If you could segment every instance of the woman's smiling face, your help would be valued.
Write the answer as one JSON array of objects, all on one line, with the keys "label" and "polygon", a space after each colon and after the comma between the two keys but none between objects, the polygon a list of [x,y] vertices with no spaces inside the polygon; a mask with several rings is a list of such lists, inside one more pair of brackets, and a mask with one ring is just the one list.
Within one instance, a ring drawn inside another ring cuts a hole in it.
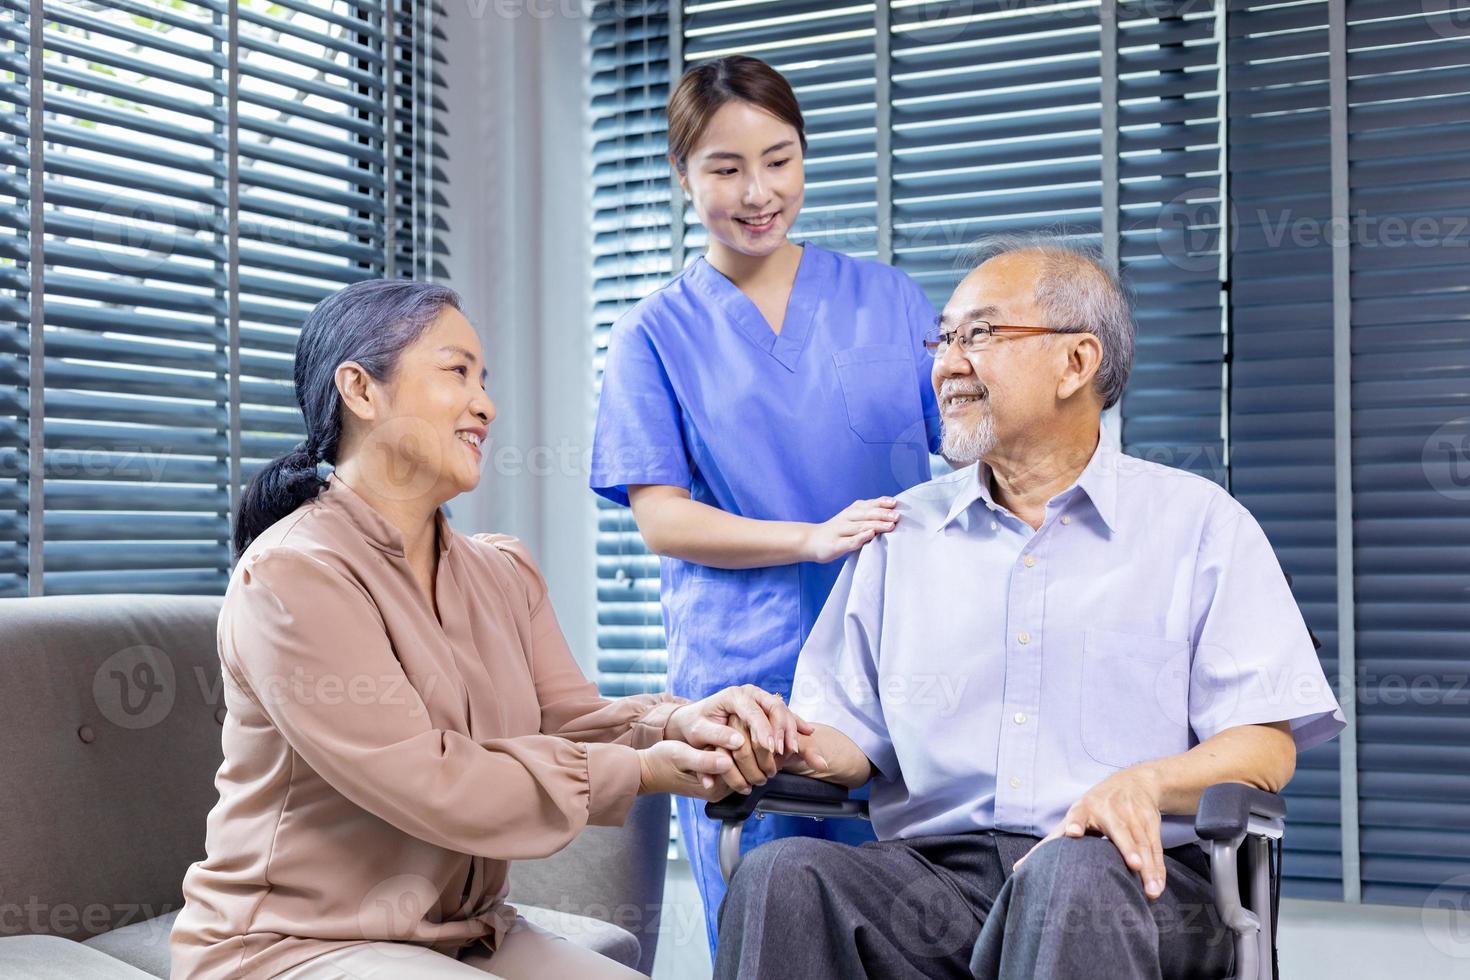
[{"label": "woman's smiling face", "polygon": [[741,101],[730,101],[716,110],[679,178],[712,242],[751,258],[767,256],[784,244],[804,200],[804,171],[801,141],[796,128],[757,106]]},{"label": "woman's smiling face", "polygon": [[390,486],[377,489],[399,499],[431,494],[437,504],[478,486],[488,427],[497,412],[484,387],[486,373],[480,341],[473,327],[459,311],[447,306],[401,354],[384,388],[383,415],[373,421],[361,448],[376,458],[374,468]]}]

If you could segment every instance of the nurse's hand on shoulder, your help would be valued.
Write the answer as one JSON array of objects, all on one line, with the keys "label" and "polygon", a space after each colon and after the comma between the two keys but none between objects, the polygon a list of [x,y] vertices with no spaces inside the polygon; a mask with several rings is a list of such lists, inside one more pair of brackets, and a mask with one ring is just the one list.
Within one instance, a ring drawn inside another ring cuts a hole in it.
[{"label": "nurse's hand on shoulder", "polygon": [[807,536],[804,560],[821,563],[833,561],[861,548],[879,534],[893,530],[898,520],[897,501],[890,496],[867,500],[858,500],[824,523],[811,525]]},{"label": "nurse's hand on shoulder", "polygon": [[710,801],[724,798],[730,792],[722,777],[734,766],[729,753],[723,750],[700,750],[684,742],[665,740],[638,751],[640,766],[639,794],[668,793],[704,799]]}]

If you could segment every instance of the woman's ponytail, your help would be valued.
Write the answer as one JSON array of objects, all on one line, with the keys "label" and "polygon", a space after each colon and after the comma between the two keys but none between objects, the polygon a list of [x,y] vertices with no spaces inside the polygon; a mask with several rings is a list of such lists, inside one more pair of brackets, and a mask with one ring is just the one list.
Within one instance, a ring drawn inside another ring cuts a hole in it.
[{"label": "woman's ponytail", "polygon": [[321,300],[306,318],[298,340],[294,368],[295,395],[306,426],[307,439],[292,451],[267,463],[251,480],[243,495],[232,536],[237,559],[260,533],[318,495],[327,484],[317,471],[322,462],[337,466],[341,427],[341,402],[335,378],[337,368],[348,361],[356,363],[374,379],[387,382],[404,348],[413,342],[446,307],[460,310],[460,297],[446,286],[403,279],[379,279],[356,282]]},{"label": "woman's ponytail", "polygon": [[242,554],[256,536],[280,519],[290,514],[302,504],[316,497],[327,484],[318,474],[319,459],[303,445],[267,463],[252,479],[244,492],[234,531],[234,546],[236,558]]}]

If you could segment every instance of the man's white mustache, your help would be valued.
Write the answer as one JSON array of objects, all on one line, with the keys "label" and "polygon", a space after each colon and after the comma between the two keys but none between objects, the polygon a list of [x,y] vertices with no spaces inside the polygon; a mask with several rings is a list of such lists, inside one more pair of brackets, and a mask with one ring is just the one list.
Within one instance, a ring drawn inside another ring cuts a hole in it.
[{"label": "man's white mustache", "polygon": [[988,398],[988,386],[976,383],[970,383],[962,384],[952,380],[942,383],[940,394],[940,401],[946,403],[957,397],[976,396]]}]

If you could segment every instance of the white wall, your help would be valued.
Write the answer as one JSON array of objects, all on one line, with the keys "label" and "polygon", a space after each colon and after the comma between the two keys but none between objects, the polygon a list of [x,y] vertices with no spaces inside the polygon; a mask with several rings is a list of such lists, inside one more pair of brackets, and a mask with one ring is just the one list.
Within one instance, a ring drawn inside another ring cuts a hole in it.
[{"label": "white wall", "polygon": [[452,506],[454,526],[465,532],[491,530],[514,534],[526,541],[545,573],[554,604],[574,652],[590,674],[595,660],[595,511],[585,469],[590,442],[593,370],[589,320],[589,165],[582,135],[584,23],[577,4],[517,3],[506,0],[445,0],[445,55],[447,154],[448,284],[460,291],[487,352],[490,392],[497,409],[480,489]]},{"label": "white wall", "polygon": [[1371,978],[1402,978],[1406,980],[1449,980],[1470,977],[1470,908],[1450,906],[1432,901],[1422,908],[1362,905],[1300,900],[1283,900],[1280,916],[1279,961],[1283,980],[1367,980]]}]

